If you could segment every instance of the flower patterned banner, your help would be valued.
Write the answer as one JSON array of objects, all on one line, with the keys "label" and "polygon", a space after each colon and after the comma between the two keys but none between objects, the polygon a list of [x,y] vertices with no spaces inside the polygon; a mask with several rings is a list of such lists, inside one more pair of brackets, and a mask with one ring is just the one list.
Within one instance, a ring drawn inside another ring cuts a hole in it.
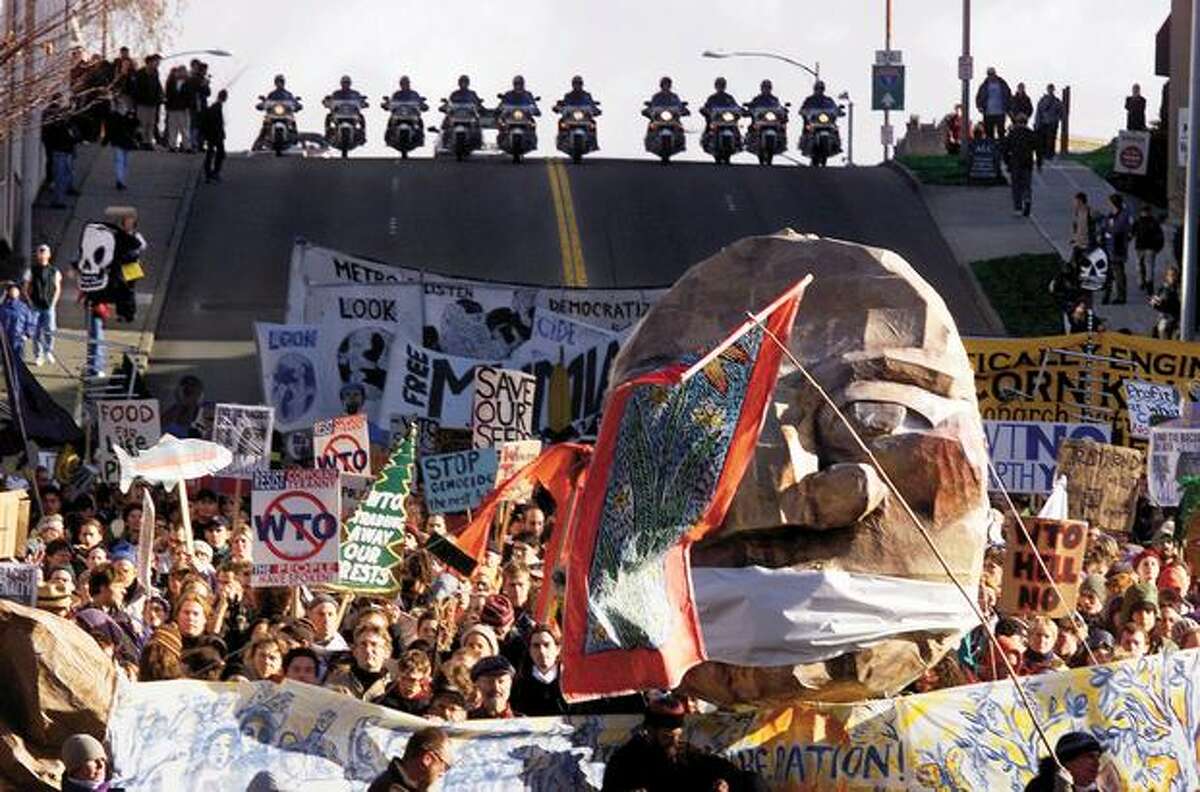
[{"label": "flower patterned banner", "polygon": [[[697,746],[723,754],[740,767],[757,772],[771,789],[799,792],[905,790],[1020,792],[1032,776],[1044,751],[1010,683],[988,683],[888,700],[846,705],[800,705],[770,712],[701,716],[688,721],[688,739]],[[210,683],[174,681],[123,685],[108,729],[118,784],[131,792],[167,789],[245,789],[255,776],[270,773],[281,789],[363,791],[391,756],[400,755],[409,735],[426,721],[298,683]],[[1051,742],[1072,730],[1091,731],[1107,748],[1105,763],[1125,791],[1184,792],[1200,788],[1200,649],[1023,679]],[[450,728],[457,759],[442,788],[480,790],[599,790],[606,760],[640,722],[630,715],[467,722]]]}]

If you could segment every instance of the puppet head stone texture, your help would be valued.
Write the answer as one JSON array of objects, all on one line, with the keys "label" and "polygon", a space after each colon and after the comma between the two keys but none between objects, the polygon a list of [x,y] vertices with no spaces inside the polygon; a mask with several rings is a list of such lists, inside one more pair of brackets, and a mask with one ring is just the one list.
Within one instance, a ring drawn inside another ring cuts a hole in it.
[{"label": "puppet head stone texture", "polygon": [[[692,549],[693,577],[708,660],[686,675],[684,689],[717,704],[780,702],[801,699],[840,701],[894,695],[939,660],[972,625],[969,607],[905,512],[862,453],[845,426],[798,370],[784,359],[754,457],[738,489],[721,531]],[[744,239],[692,268],[641,321],[614,363],[613,383],[718,343],[752,311],[760,310],[807,273],[815,276],[802,301],[788,346],[853,424],[906,499],[971,597],[976,595],[988,521],[986,447],[966,352],[944,300],[901,258],[890,251],[788,232]]]}]

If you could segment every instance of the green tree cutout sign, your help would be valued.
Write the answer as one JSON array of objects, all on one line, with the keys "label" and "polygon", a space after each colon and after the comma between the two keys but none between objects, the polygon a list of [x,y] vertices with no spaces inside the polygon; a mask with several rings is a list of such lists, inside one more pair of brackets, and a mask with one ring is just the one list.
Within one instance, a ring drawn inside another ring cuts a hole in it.
[{"label": "green tree cutout sign", "polygon": [[391,593],[400,589],[399,571],[406,521],[406,504],[413,483],[415,466],[415,428],[408,432],[395,449],[368,493],[344,525],[339,550],[339,576],[337,588],[358,592]]}]

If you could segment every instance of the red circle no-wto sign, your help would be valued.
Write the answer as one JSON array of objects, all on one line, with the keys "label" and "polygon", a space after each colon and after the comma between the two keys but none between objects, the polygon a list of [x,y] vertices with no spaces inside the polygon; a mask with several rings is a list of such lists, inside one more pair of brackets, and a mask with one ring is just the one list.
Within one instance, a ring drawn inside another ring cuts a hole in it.
[{"label": "red circle no-wto sign", "polygon": [[[337,535],[338,527],[337,518],[326,510],[325,505],[311,493],[300,491],[289,491],[281,494],[269,503],[263,513],[262,522],[266,530],[261,529],[267,549],[280,560],[294,562],[305,561],[317,555],[324,547],[327,541]],[[277,534],[271,530],[270,525],[282,525]]]},{"label": "red circle no-wto sign", "polygon": [[328,459],[332,458],[336,464],[340,463],[343,473],[360,473],[368,469],[369,463],[369,455],[354,435],[343,433],[330,437],[319,453],[320,457]]},{"label": "red circle no-wto sign", "polygon": [[1128,145],[1120,149],[1118,154],[1119,160],[1123,168],[1132,171],[1141,170],[1144,162],[1144,155],[1140,147],[1136,145]]}]

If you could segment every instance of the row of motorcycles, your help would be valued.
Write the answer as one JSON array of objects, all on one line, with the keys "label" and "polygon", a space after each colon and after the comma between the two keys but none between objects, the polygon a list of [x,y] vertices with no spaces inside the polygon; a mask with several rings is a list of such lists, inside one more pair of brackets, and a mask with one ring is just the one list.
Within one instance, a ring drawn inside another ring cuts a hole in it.
[{"label": "row of motorcycles", "polygon": [[[483,147],[483,128],[496,128],[498,148],[518,163],[537,147],[536,120],[540,98],[526,91],[522,77],[514,78],[512,91],[496,95],[501,102],[493,109],[485,107],[464,76],[459,78],[458,89],[441,101],[442,127],[427,130],[440,136],[440,150],[461,161]],[[755,155],[761,164],[770,165],[776,156],[786,151],[790,103],[782,103],[772,95],[770,81],[763,81],[761,94],[744,106],[727,94],[723,77],[715,82],[716,91],[699,111],[706,121],[701,137],[702,148],[718,163],[728,164],[734,155],[745,150]],[[587,154],[598,150],[596,118],[601,114],[600,106],[583,87],[582,77],[572,79],[572,89],[552,109],[558,116],[556,147],[577,163]],[[671,91],[671,78],[662,78],[659,92],[644,104],[643,114],[648,120],[644,147],[666,164],[674,156],[686,150],[686,132],[681,118],[691,114],[687,104]],[[822,167],[842,150],[837,119],[844,111],[824,94],[824,84],[819,82],[799,111],[804,124],[798,147],[815,167]],[[350,77],[342,77],[340,89],[325,97],[321,103],[328,109],[325,125],[325,141],[344,156],[367,141],[363,110],[369,106],[365,97],[352,89]],[[425,144],[425,131],[422,114],[430,108],[404,77],[397,92],[382,99],[381,106],[389,115],[384,141],[404,157]],[[258,109],[264,112],[262,143],[280,155],[299,140],[295,115],[303,109],[300,98],[287,91],[283,76],[276,76],[274,92],[259,98]],[[739,122],[746,117],[751,120],[744,136]]]}]

